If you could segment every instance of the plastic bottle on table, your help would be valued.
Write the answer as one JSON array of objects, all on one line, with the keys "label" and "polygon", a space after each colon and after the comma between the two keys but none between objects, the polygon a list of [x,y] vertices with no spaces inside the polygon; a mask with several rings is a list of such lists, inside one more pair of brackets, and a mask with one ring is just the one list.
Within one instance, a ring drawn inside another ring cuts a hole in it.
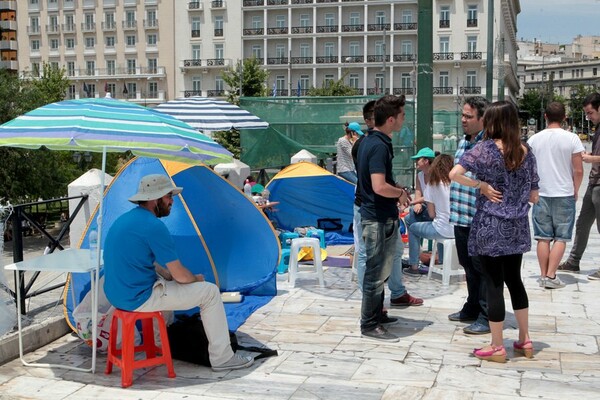
[{"label": "plastic bottle on table", "polygon": [[96,229],[92,229],[90,232],[89,237],[90,262],[91,267],[92,266],[96,266],[98,262],[97,258],[98,246],[98,234]]}]

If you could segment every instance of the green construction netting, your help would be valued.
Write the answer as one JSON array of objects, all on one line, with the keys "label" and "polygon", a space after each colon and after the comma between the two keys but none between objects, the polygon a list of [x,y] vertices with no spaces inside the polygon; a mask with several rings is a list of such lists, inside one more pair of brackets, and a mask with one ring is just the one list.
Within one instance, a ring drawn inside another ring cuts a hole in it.
[{"label": "green construction netting", "polygon": [[[322,162],[335,156],[336,150],[335,145],[339,137],[344,134],[343,123],[348,122],[359,122],[364,127],[362,108],[366,102],[376,99],[380,96],[352,96],[346,97],[246,97],[241,99],[240,106],[269,123],[270,127],[264,130],[240,130],[241,150],[241,160],[254,170],[265,169],[279,169],[288,165],[292,156],[304,148],[313,154]],[[394,172],[397,182],[403,185],[413,186],[414,164],[410,158],[415,152],[414,146],[415,140],[414,134],[415,118],[413,102],[408,100],[405,109],[406,116],[404,126],[400,132],[394,132],[392,139],[394,147]],[[438,111],[434,113],[433,140],[434,150],[453,154],[456,148],[456,131],[460,126],[457,122],[457,113]]]}]

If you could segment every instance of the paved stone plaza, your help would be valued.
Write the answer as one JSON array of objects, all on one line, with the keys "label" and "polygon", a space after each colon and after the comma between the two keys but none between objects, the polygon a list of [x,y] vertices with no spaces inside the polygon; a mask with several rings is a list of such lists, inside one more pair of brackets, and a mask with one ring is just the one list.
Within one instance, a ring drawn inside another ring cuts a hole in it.
[{"label": "paved stone plaza", "polygon": [[[443,287],[438,276],[429,281],[426,276],[405,278],[410,293],[425,298],[425,306],[390,310],[390,315],[400,316],[400,323],[389,328],[402,338],[399,343],[383,343],[361,338],[359,326],[360,294],[348,268],[327,268],[325,275],[326,288],[320,288],[315,280],[299,280],[294,289],[285,281],[286,275],[278,276],[279,295],[264,307],[256,311],[238,331],[238,337],[244,345],[260,343],[280,351],[279,356],[257,361],[250,369],[217,374],[208,368],[175,361],[176,379],[167,379],[165,366],[136,371],[132,388],[121,389],[119,368],[109,376],[104,375],[106,356],[100,355],[96,374],[72,372],[67,370],[23,367],[18,359],[0,366],[0,399],[288,399],[512,399],[600,399],[600,306],[600,281],[589,281],[585,275],[600,266],[600,236],[593,227],[589,246],[582,261],[580,274],[558,272],[567,287],[554,290],[540,288],[537,283],[538,267],[534,250],[526,254],[522,274],[529,294],[531,335],[536,351],[533,359],[513,357],[512,342],[517,338],[516,323],[508,300],[505,327],[505,342],[510,360],[505,365],[481,361],[470,355],[473,348],[489,343],[489,335],[470,336],[463,333],[464,324],[450,322],[446,316],[461,307],[466,295],[466,283],[453,280],[449,287]],[[70,334],[26,356],[30,360],[90,365],[91,350]]]}]

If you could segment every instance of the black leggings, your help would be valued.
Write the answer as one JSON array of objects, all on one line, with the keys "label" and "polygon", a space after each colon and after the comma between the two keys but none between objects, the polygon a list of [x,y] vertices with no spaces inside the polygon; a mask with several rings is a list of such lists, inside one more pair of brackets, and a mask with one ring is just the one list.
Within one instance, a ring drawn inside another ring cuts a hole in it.
[{"label": "black leggings", "polygon": [[519,310],[528,308],[528,297],[521,278],[520,273],[522,258],[522,254],[507,255],[495,257],[487,256],[479,256],[483,268],[483,277],[486,281],[487,287],[488,317],[490,322],[502,322],[505,318],[504,285],[505,282],[510,294],[513,310]]}]

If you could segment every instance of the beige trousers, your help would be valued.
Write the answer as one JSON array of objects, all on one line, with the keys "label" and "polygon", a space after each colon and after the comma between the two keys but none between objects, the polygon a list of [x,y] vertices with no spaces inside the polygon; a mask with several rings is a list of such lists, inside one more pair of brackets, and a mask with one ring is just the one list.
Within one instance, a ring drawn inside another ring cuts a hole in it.
[{"label": "beige trousers", "polygon": [[140,312],[186,310],[198,306],[200,307],[200,314],[209,343],[208,349],[211,366],[219,366],[228,361],[234,354],[231,348],[226,317],[219,290],[216,285],[208,282],[197,282],[186,284],[182,284],[175,281],[167,281],[158,275],[150,298],[136,310]]}]

